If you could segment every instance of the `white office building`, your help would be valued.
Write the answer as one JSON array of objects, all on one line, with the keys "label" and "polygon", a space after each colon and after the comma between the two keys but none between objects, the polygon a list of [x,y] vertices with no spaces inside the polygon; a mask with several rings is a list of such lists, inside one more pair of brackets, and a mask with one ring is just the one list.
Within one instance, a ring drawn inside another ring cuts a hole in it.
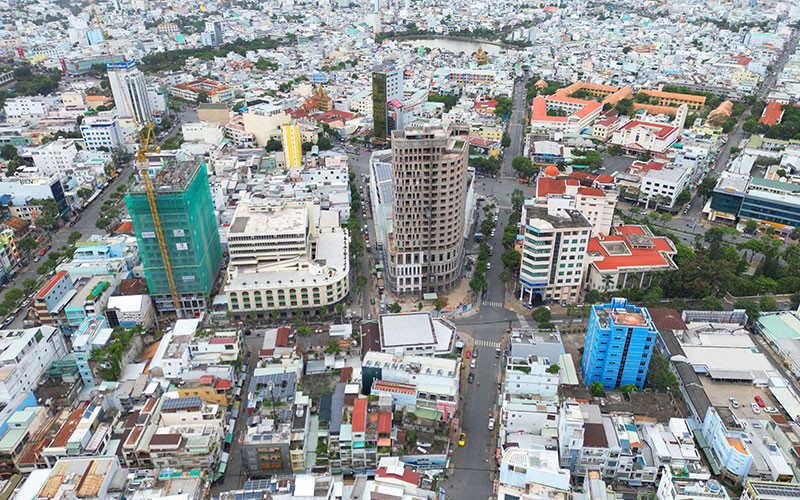
[{"label": "white office building", "polygon": [[14,120],[24,118],[33,118],[46,116],[48,111],[48,106],[46,102],[40,98],[28,97],[16,97],[5,101],[4,111],[7,119]]},{"label": "white office building", "polygon": [[142,127],[153,119],[147,88],[147,83],[144,75],[136,66],[135,60],[106,64],[114,102],[120,118],[134,118]]},{"label": "white office building", "polygon": [[671,164],[667,164],[663,169],[657,170],[649,170],[642,178],[639,198],[640,202],[649,202],[668,209],[674,206],[677,198],[688,186],[691,176],[691,169],[686,167],[681,167]]},{"label": "white office building", "polygon": [[592,225],[581,212],[569,205],[571,200],[559,198],[549,198],[547,207],[535,206],[535,200],[527,200],[523,206],[522,223],[523,242],[519,277],[520,289],[519,299],[532,304],[537,294],[544,302],[573,303],[579,301],[587,259],[586,249],[592,230]]},{"label": "white office building", "polygon": [[291,312],[297,309],[315,309],[332,306],[346,297],[349,291],[349,236],[346,229],[342,229],[337,212],[320,210],[320,206],[311,202],[287,202],[279,200],[247,199],[239,202],[228,232],[229,266],[229,277],[226,289],[229,301],[229,310],[235,314],[247,314],[252,311],[261,316],[272,310]]},{"label": "white office building", "polygon": [[80,128],[87,150],[93,151],[97,151],[103,148],[110,150],[123,145],[123,136],[121,132],[118,119],[115,115],[87,116],[82,120]]}]

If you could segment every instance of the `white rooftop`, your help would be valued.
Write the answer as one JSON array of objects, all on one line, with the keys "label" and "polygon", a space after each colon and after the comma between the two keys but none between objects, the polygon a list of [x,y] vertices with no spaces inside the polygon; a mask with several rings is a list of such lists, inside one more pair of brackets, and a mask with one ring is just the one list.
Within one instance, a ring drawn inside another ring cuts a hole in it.
[{"label": "white rooftop", "polygon": [[424,312],[417,313],[383,314],[380,319],[382,344],[384,348],[389,347],[416,345],[425,345],[436,344],[436,337],[430,313]]}]

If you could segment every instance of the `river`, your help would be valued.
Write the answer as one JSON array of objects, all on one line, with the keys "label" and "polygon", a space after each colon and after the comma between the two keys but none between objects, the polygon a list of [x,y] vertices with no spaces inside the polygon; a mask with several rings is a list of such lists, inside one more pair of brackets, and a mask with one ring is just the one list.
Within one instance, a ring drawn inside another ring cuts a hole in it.
[{"label": "river", "polygon": [[487,44],[482,44],[478,42],[467,41],[447,39],[416,39],[412,40],[405,40],[401,43],[408,44],[414,47],[421,47],[445,50],[456,54],[462,52],[469,55],[477,51],[480,46],[488,55],[495,55],[500,53],[501,48],[495,45]]}]

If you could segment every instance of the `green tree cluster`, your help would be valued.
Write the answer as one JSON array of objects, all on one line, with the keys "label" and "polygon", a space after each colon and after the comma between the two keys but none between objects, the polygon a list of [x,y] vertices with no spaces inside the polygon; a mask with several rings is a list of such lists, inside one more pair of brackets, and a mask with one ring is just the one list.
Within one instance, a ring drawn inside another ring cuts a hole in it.
[{"label": "green tree cluster", "polygon": [[244,56],[248,51],[269,50],[290,44],[290,40],[286,38],[280,40],[269,38],[260,38],[252,40],[244,40],[239,37],[235,40],[216,47],[205,47],[189,49],[178,49],[148,54],[141,58],[139,68],[146,72],[180,71],[189,57],[194,57],[205,61],[212,60],[216,57],[223,57],[232,52]]}]

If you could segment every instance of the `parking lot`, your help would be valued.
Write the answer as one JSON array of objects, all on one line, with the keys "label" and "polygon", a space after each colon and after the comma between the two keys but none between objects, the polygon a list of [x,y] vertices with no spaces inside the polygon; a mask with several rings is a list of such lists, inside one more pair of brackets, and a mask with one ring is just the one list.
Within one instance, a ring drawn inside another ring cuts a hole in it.
[{"label": "parking lot", "polygon": [[[768,389],[756,387],[749,384],[741,383],[732,383],[716,382],[711,379],[704,376],[699,377],[710,400],[713,406],[729,407],[730,403],[729,398],[735,398],[741,407],[737,408],[731,408],[736,417],[742,419],[742,418],[749,419],[756,417],[750,405],[755,402],[754,397],[758,395],[762,398],[766,406],[777,408],[780,412],[780,408],[777,403],[772,397]],[[762,418],[770,416],[762,410],[757,417]]]}]

